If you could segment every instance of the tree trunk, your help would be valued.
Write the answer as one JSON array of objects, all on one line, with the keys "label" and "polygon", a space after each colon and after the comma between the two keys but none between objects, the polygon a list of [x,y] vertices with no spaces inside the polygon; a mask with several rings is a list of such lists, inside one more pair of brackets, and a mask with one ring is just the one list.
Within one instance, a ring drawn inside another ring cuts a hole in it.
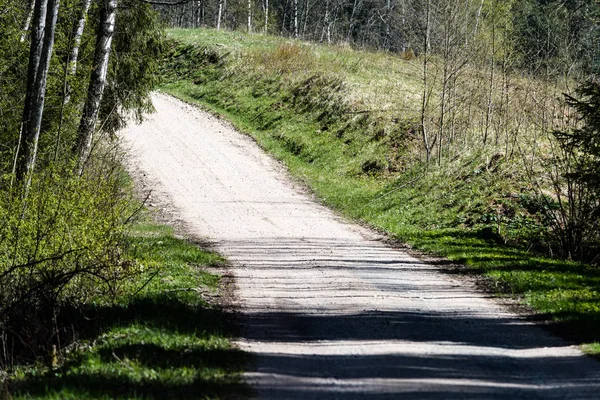
[{"label": "tree trunk", "polygon": [[297,38],[298,38],[299,29],[298,20],[298,0],[294,0],[293,6],[294,8],[293,13],[294,11],[294,37]]},{"label": "tree trunk", "polygon": [[198,0],[194,3],[196,4],[195,17],[195,27],[197,28],[201,26],[202,26],[202,21],[203,9],[204,5],[202,0]]},{"label": "tree trunk", "polygon": [[346,41],[351,44],[352,38],[352,34],[354,29],[355,21],[355,17],[359,2],[359,0],[354,0],[352,10],[349,21],[349,25],[346,37]]},{"label": "tree trunk", "polygon": [[17,158],[17,179],[24,182],[26,191],[31,183],[31,173],[35,167],[39,137],[44,107],[48,71],[53,50],[55,32],[60,0],[40,0],[35,2],[35,9],[33,19],[32,41],[30,51],[27,91],[23,116],[23,122]]},{"label": "tree trunk", "polygon": [[431,156],[431,150],[429,134],[427,123],[427,119],[429,98],[429,81],[428,77],[429,73],[429,60],[430,38],[430,29],[431,17],[430,0],[427,0],[426,5],[426,20],[423,55],[423,86],[421,110],[421,124],[423,144],[426,154],[426,163],[429,164]]},{"label": "tree trunk", "polygon": [[[77,21],[74,25],[73,32],[73,43],[69,58],[69,65],[68,76],[75,76],[77,69],[79,52],[80,46],[86,23],[87,15],[91,4],[91,0],[82,0]],[[64,100],[64,104],[68,104],[70,102],[71,90],[70,86],[67,82]]]},{"label": "tree trunk", "polygon": [[264,30],[264,34],[267,34],[268,32],[269,11],[269,0],[265,0],[264,3],[265,11]]},{"label": "tree trunk", "polygon": [[[488,97],[487,101],[486,114],[484,134],[483,141],[484,147],[487,143],[491,123],[492,121],[493,115],[494,97],[495,67],[496,37],[495,22],[492,18],[492,29],[491,46],[490,67],[490,71],[488,91]],[[496,133],[496,143],[498,138]]]},{"label": "tree trunk", "polygon": [[329,0],[326,1],[325,10],[323,24],[323,28],[320,40],[321,44],[322,43],[326,34],[328,34],[329,30]]},{"label": "tree trunk", "polygon": [[107,79],[107,74],[111,48],[115,27],[117,4],[117,0],[104,0],[100,16],[100,23],[98,30],[94,60],[95,69],[92,73],[88,90],[88,94],[80,124],[78,131],[77,146],[78,163],[77,172],[81,174],[90,154],[93,136],[96,126],[101,103]]},{"label": "tree trunk", "polygon": [[223,9],[223,1],[225,0],[219,0],[218,7],[218,11],[217,24],[216,29],[219,30],[221,29],[221,24]]},{"label": "tree trunk", "polygon": [[285,7],[284,5],[282,16],[282,20],[280,32],[280,35],[284,35],[286,30],[286,25],[289,8],[289,0],[286,0],[285,3]]},{"label": "tree trunk", "polygon": [[248,33],[251,33],[252,31],[252,0],[248,0]]},{"label": "tree trunk", "polygon": [[78,20],[74,27],[73,34],[73,47],[71,51],[70,58],[70,74],[73,75],[76,73],[80,46],[86,23],[87,17],[88,12],[91,4],[91,0],[82,0],[81,4],[81,8],[78,16]]},{"label": "tree trunk", "polygon": [[[481,0],[476,16],[476,21],[474,29],[473,40],[473,44],[477,40],[477,36],[482,10],[484,4],[484,0]],[[495,4],[492,4],[494,11],[495,13]],[[468,38],[467,34],[466,37]]]},{"label": "tree trunk", "polygon": [[20,40],[22,42],[24,42],[27,36],[27,32],[28,32],[31,26],[31,22],[33,17],[35,5],[36,2],[33,0],[28,0],[27,7],[28,12],[26,18],[25,22],[23,26],[22,32]]},{"label": "tree trunk", "polygon": [[307,26],[309,15],[311,10],[311,6],[309,0],[306,0],[304,8],[305,8],[305,13],[303,26],[302,33],[302,37],[305,38],[306,36]]},{"label": "tree trunk", "polygon": [[391,46],[391,28],[390,23],[392,12],[391,0],[387,0],[386,5],[385,31],[384,48],[387,50],[389,50]]}]

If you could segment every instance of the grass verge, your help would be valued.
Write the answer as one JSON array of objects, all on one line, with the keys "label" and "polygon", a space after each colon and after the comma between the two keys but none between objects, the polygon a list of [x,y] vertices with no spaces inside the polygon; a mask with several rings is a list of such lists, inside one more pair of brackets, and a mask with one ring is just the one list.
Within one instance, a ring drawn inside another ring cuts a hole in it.
[{"label": "grass verge", "polygon": [[[370,81],[374,62],[383,63],[401,75],[403,70],[408,75],[400,86],[414,88],[414,77],[407,73],[413,69],[402,60],[379,54],[374,55],[341,48],[304,45],[284,39],[208,30],[173,30],[169,35],[177,41],[163,65],[166,81],[162,90],[225,117],[240,130],[249,134],[266,150],[285,163],[292,174],[311,188],[323,202],[355,220],[365,222],[416,248],[471,267],[470,271],[486,277],[499,292],[517,297],[538,313],[548,317],[559,332],[579,344],[600,341],[600,271],[587,265],[544,257],[534,250],[543,244],[544,230],[536,221],[536,205],[529,194],[517,167],[477,152],[446,163],[440,167],[425,169],[418,163],[410,162],[413,134],[410,116],[391,121],[397,126],[395,132],[386,125],[384,134],[380,135],[379,117],[366,114],[352,114],[355,108],[345,106],[355,95],[343,88]],[[599,346],[586,346],[589,353],[600,354]]]},{"label": "grass verge", "polygon": [[131,283],[130,294],[110,301],[98,301],[84,310],[62,310],[61,314],[69,321],[78,338],[73,344],[60,351],[59,359],[31,367],[20,367],[13,373],[9,389],[14,399],[213,399],[238,397],[247,391],[240,378],[246,356],[230,344],[233,333],[227,315],[209,300],[217,294],[220,278],[211,268],[223,266],[224,261],[219,255],[202,250],[197,244],[175,237],[170,228],[152,224],[139,224],[134,227],[130,237],[133,255],[146,271]]}]

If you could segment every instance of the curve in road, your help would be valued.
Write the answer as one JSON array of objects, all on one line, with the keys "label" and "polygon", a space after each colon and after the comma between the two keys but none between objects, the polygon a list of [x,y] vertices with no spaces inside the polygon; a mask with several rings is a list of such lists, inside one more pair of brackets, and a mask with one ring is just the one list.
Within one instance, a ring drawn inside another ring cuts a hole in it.
[{"label": "curve in road", "polygon": [[479,399],[551,398],[598,399],[600,388],[600,372],[597,362],[587,357],[577,349],[507,310],[460,277],[455,277],[385,244],[377,234],[346,222],[316,202],[289,179],[281,165],[263,153],[253,141],[212,116],[171,97],[156,93],[153,98],[157,112],[142,123],[123,132],[137,169],[143,172],[153,184],[154,195],[171,203],[192,234],[209,238],[232,263],[245,333],[237,344],[255,357],[245,376],[261,399],[393,399]]}]

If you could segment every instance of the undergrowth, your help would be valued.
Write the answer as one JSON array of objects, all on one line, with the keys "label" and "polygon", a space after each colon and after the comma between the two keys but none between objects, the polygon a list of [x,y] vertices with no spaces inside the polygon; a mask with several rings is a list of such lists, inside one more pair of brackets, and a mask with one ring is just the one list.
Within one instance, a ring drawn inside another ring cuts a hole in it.
[{"label": "undergrowth", "polygon": [[211,299],[217,294],[220,278],[211,268],[223,266],[224,261],[220,256],[203,250],[196,244],[174,236],[170,228],[149,223],[141,223],[134,226],[128,237],[128,252],[143,272],[131,280],[121,296],[109,299],[100,297],[85,307],[73,308],[65,306],[60,310],[61,318],[68,322],[75,336],[70,343],[32,366],[15,366],[4,390],[16,399],[151,399],[228,398],[246,391],[239,376],[246,357],[231,345],[229,339],[233,335],[229,319]]}]

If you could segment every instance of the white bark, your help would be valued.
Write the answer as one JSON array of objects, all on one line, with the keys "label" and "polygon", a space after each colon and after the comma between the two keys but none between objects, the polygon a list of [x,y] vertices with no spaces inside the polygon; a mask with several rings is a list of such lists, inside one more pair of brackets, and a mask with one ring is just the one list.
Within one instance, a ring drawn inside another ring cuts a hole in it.
[{"label": "white bark", "polygon": [[86,23],[88,10],[91,4],[91,0],[82,0],[81,8],[78,20],[74,28],[73,45],[71,52],[70,59],[70,74],[73,75],[76,73],[80,46]]},{"label": "white bark", "polygon": [[386,5],[385,31],[385,36],[384,47],[388,50],[391,46],[391,29],[390,22],[392,14],[392,11],[391,0],[387,0]]},{"label": "white bark", "polygon": [[269,0],[265,0],[264,4],[265,10],[264,32],[266,34],[268,33],[268,29],[269,13]]},{"label": "white bark", "polygon": [[28,4],[27,8],[28,12],[26,18],[22,31],[20,42],[24,42],[26,40],[27,34],[31,26],[31,22],[34,14],[35,3],[37,3],[33,0],[28,0]]},{"label": "white bark", "polygon": [[101,13],[101,19],[98,31],[94,60],[95,69],[92,73],[88,90],[88,94],[78,132],[77,145],[78,163],[77,172],[81,174],[90,154],[93,137],[96,126],[102,99],[107,80],[107,75],[111,49],[115,27],[117,4],[118,0],[103,0],[103,5]]},{"label": "white bark", "polygon": [[252,31],[252,0],[248,0],[248,21],[248,33],[251,33]]},{"label": "white bark", "polygon": [[426,153],[426,161],[428,165],[431,157],[431,148],[427,121],[429,97],[429,61],[430,39],[431,8],[430,0],[427,0],[426,5],[426,20],[423,55],[423,87],[421,107],[421,124],[423,145]]},{"label": "white bark", "polygon": [[294,18],[294,37],[297,38],[298,36],[299,31],[298,18],[298,0],[293,0],[293,4],[294,10],[293,8]]},{"label": "white bark", "polygon": [[326,2],[324,18],[323,26],[323,30],[321,35],[320,42],[323,42],[324,38],[324,37],[327,33],[328,42],[329,44],[330,38],[330,32],[329,11],[329,0],[326,1]]},{"label": "white bark", "polygon": [[306,0],[304,10],[305,8],[304,16],[304,20],[302,32],[302,36],[305,37],[306,35],[307,25],[310,12],[311,8],[311,4],[310,4],[309,0]]},{"label": "white bark", "polygon": [[196,28],[202,26],[203,8],[204,6],[202,0],[198,0],[195,2],[196,8],[195,13],[195,26]]},{"label": "white bark", "polygon": [[221,29],[221,24],[223,13],[224,4],[224,0],[219,0],[218,6],[218,10],[217,27],[216,29],[219,30]]},{"label": "white bark", "polygon": [[476,20],[473,37],[473,38],[474,43],[477,39],[478,30],[481,16],[482,10],[484,4],[484,0],[481,0],[481,2],[476,15]]},{"label": "white bark", "polygon": [[[77,21],[74,26],[73,33],[73,42],[71,52],[69,58],[68,76],[74,76],[77,71],[79,52],[81,41],[85,28],[88,12],[91,4],[91,0],[82,0]],[[70,102],[71,94],[70,85],[66,81],[65,87],[64,104],[68,104]]]},{"label": "white bark", "polygon": [[18,179],[25,182],[25,190],[30,186],[31,174],[35,166],[41,125],[43,115],[48,71],[53,50],[55,29],[61,0],[37,0],[35,4],[33,20],[32,39],[30,50],[30,59],[28,73],[27,91],[23,116],[23,121],[19,147],[17,174]]}]

